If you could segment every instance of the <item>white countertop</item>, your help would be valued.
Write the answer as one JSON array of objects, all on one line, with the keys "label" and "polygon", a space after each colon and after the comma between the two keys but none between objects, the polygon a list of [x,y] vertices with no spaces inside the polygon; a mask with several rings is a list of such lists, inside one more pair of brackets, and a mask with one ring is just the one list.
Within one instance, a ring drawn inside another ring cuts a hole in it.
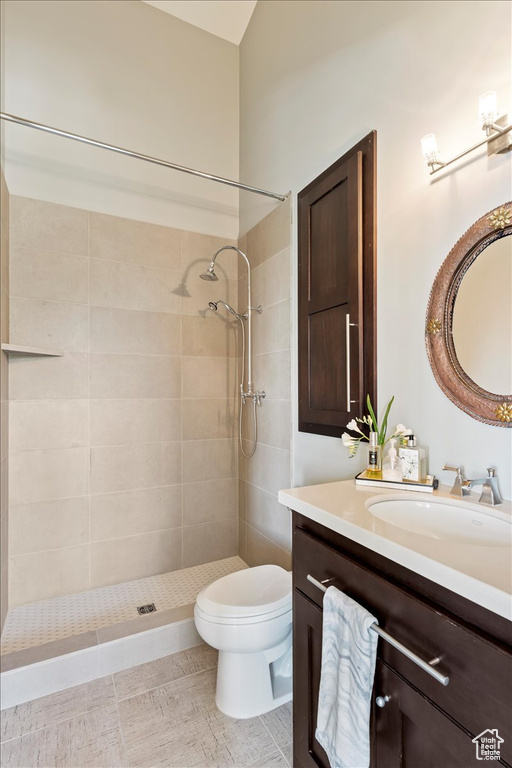
[{"label": "white countertop", "polygon": [[371,497],[382,496],[419,499],[425,503],[440,497],[455,506],[471,507],[483,513],[507,520],[512,519],[512,503],[507,501],[494,508],[478,503],[479,495],[473,494],[460,500],[449,494],[449,488],[442,486],[431,494],[401,490],[397,491],[356,485],[354,479],[279,491],[278,499],[280,503],[428,579],[512,621],[512,525],[511,538],[498,545],[483,545],[409,532],[397,526],[378,519],[367,510],[365,503]]}]

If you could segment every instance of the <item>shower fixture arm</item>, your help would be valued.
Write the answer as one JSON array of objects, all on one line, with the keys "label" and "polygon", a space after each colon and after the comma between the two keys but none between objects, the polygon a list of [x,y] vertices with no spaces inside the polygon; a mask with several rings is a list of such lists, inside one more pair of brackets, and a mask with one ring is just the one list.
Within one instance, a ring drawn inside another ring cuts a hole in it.
[{"label": "shower fixture arm", "polygon": [[259,398],[257,404],[261,406],[261,398],[265,396],[264,393],[255,392],[253,388],[252,373],[252,311],[258,311],[261,315],[262,307],[252,307],[251,294],[251,269],[249,260],[245,253],[235,246],[227,245],[222,247],[213,255],[208,272],[213,273],[216,260],[220,253],[226,250],[232,250],[238,253],[245,260],[247,268],[247,310],[241,316],[247,319],[247,369],[248,377],[247,392],[241,394],[244,404],[246,398]]}]

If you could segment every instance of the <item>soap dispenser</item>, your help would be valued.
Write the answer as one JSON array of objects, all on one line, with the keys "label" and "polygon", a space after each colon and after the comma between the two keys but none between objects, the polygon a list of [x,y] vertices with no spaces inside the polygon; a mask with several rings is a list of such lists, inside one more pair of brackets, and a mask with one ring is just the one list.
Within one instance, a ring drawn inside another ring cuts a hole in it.
[{"label": "soap dispenser", "polygon": [[395,439],[390,439],[390,447],[382,466],[382,479],[384,480],[398,482],[402,482],[402,472],[398,455],[395,445],[396,441]]},{"label": "soap dispenser", "polygon": [[399,453],[403,481],[425,483],[427,475],[426,466],[426,452],[424,448],[417,446],[414,434],[408,436],[407,446],[400,448]]}]

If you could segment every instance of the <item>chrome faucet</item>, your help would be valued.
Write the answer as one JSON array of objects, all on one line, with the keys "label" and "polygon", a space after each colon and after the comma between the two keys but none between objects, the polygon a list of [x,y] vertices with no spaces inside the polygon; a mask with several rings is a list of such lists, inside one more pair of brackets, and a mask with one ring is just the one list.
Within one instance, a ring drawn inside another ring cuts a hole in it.
[{"label": "chrome faucet", "polygon": [[494,468],[487,468],[487,478],[477,479],[465,479],[463,467],[454,467],[447,465],[443,465],[442,470],[456,472],[456,478],[450,494],[461,498],[468,495],[473,487],[481,485],[482,489],[479,502],[490,506],[494,506],[502,502],[502,498],[499,491],[498,484],[498,479]]}]

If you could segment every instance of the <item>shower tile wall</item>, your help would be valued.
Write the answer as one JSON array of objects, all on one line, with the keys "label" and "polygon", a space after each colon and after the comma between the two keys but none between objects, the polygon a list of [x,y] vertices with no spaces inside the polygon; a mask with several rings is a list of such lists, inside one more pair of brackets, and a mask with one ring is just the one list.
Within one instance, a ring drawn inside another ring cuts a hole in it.
[{"label": "shower tile wall", "polygon": [[[0,353],[0,506],[0,631],[3,625],[8,606],[8,407],[8,361],[6,353]],[[0,169],[0,311],[0,342],[7,342],[9,338],[9,196],[3,173]]]},{"label": "shower tile wall", "polygon": [[[291,279],[290,252],[290,203],[286,200],[239,241],[240,248],[247,253],[252,265],[252,304],[263,306],[263,313],[253,315],[253,376],[255,389],[265,390],[266,394],[262,407],[258,409],[258,445],[254,458],[241,459],[239,484],[240,530],[239,554],[251,566],[272,562],[288,569],[291,565],[291,523],[289,511],[277,502],[277,490],[291,486],[291,453],[290,314]],[[246,307],[246,269],[239,261],[239,307]]]},{"label": "shower tile wall", "polygon": [[237,462],[235,427],[236,336],[232,323],[206,309],[210,300],[237,292],[237,261],[224,259],[218,284],[198,280],[215,250],[228,241],[213,237],[24,198],[11,196],[10,342],[63,350],[63,357],[13,358],[10,364],[10,599],[14,605],[148,576],[235,555],[237,551]]}]

